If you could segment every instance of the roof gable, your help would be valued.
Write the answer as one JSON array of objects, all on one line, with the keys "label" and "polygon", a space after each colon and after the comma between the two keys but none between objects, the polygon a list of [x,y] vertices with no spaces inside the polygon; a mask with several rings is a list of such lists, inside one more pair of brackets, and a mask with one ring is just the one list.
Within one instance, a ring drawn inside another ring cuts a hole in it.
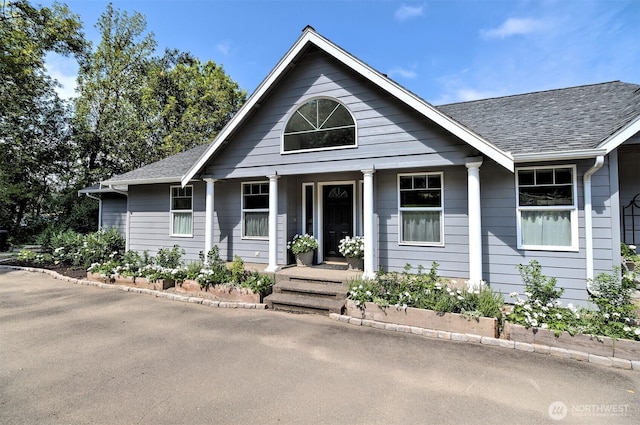
[{"label": "roof gable", "polygon": [[220,132],[209,147],[187,172],[182,179],[182,184],[186,185],[205,165],[215,152],[224,144],[226,140],[250,115],[254,108],[260,107],[261,101],[277,84],[290,68],[295,67],[297,59],[304,54],[308,46],[315,46],[401,101],[489,157],[509,170],[513,170],[513,159],[510,154],[501,150],[466,127],[383,75],[318,34],[310,27],[306,27],[301,36],[258,87],[239,111]]}]

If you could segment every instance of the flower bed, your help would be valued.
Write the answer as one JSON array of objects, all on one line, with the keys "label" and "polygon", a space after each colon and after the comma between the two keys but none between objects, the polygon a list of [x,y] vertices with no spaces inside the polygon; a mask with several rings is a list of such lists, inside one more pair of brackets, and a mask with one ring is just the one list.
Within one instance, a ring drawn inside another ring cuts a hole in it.
[{"label": "flower bed", "polygon": [[499,336],[499,326],[498,319],[485,317],[470,318],[464,315],[456,313],[439,313],[434,311],[409,307],[398,309],[392,306],[383,308],[372,302],[364,302],[364,310],[353,301],[347,299],[346,312],[348,316],[381,322],[397,324],[458,333],[465,333],[496,338]]},{"label": "flower bed", "polygon": [[515,342],[522,342],[584,352],[591,354],[608,357],[615,357],[630,360],[640,360],[640,342],[623,339],[615,339],[602,336],[581,334],[571,335],[567,332],[557,333],[548,329],[534,328],[527,328],[521,325],[512,324],[506,321],[504,331],[504,337]]},{"label": "flower bed", "polygon": [[232,301],[258,304],[262,302],[265,296],[269,294],[270,290],[264,293],[254,293],[251,289],[228,285],[217,284],[203,287],[196,281],[192,280],[187,280],[176,285],[175,289],[177,293],[185,293],[200,297],[218,299],[216,300]]},{"label": "flower bed", "polygon": [[95,273],[87,272],[87,278],[88,280],[125,286],[137,287],[154,290],[165,290],[175,286],[175,281],[172,279],[159,279],[154,281],[141,277],[129,277],[117,275],[107,277],[107,276]]}]

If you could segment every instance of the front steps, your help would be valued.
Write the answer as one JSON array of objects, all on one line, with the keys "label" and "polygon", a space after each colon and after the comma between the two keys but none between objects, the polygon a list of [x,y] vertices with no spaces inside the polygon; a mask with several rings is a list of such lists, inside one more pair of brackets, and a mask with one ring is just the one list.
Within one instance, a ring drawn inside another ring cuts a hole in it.
[{"label": "front steps", "polygon": [[273,288],[273,293],[265,298],[264,301],[269,309],[301,313],[312,313],[328,315],[332,313],[342,314],[345,304],[350,280],[360,276],[362,272],[358,272],[342,270],[330,270],[312,267],[292,267],[276,272],[276,283]]}]

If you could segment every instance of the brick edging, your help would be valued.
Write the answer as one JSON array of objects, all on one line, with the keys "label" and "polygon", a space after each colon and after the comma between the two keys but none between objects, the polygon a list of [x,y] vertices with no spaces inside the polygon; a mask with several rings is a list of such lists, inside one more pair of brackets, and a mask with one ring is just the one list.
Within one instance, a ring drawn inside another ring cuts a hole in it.
[{"label": "brick edging", "polygon": [[199,304],[211,307],[226,308],[266,309],[266,304],[260,303],[251,303],[224,301],[215,300],[206,298],[185,296],[167,292],[123,285],[110,284],[83,279],[77,279],[62,275],[52,270],[28,267],[12,266],[0,265],[0,269],[9,269],[43,273],[48,275],[55,279],[81,285],[98,287],[100,288],[120,290],[128,292],[150,295],[160,298],[190,303]]},{"label": "brick edging", "polygon": [[640,371],[640,361],[623,359],[615,357],[608,357],[596,355],[580,351],[529,343],[470,334],[435,330],[426,328],[388,323],[367,319],[362,319],[335,313],[331,313],[329,317],[335,321],[352,325],[369,327],[377,329],[420,335],[429,338],[473,343],[502,348],[549,355],[562,358],[582,361],[619,369]]}]

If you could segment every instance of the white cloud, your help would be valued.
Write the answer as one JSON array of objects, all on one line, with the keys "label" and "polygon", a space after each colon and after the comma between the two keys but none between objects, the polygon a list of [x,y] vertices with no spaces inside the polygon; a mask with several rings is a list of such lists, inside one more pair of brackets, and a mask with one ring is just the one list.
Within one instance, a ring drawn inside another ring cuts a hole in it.
[{"label": "white cloud", "polygon": [[226,56],[230,53],[232,46],[232,42],[228,40],[226,40],[221,42],[216,45],[216,50]]},{"label": "white cloud", "polygon": [[398,67],[396,67],[388,71],[388,75],[392,77],[394,76],[398,76],[407,79],[414,79],[417,77],[417,73],[415,71]]},{"label": "white cloud", "polygon": [[486,38],[498,38],[503,39],[510,36],[527,34],[541,30],[544,26],[542,21],[529,18],[510,18],[497,28],[485,30],[481,30],[481,35]]},{"label": "white cloud", "polygon": [[400,21],[405,21],[405,20],[421,16],[423,16],[424,6],[410,6],[403,4],[400,8],[396,10],[395,14],[395,18]]},{"label": "white cloud", "polygon": [[75,59],[56,54],[50,54],[46,56],[45,65],[47,72],[53,79],[57,80],[60,85],[56,90],[59,96],[63,99],[68,99],[76,96],[75,90],[77,86],[77,78],[78,66]]}]

